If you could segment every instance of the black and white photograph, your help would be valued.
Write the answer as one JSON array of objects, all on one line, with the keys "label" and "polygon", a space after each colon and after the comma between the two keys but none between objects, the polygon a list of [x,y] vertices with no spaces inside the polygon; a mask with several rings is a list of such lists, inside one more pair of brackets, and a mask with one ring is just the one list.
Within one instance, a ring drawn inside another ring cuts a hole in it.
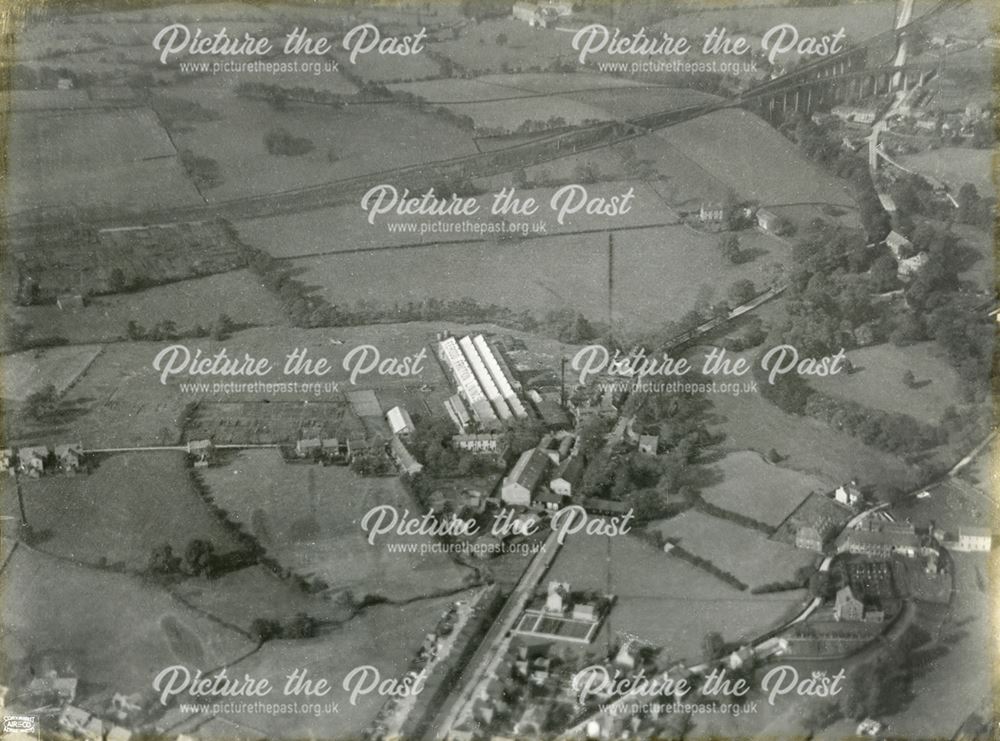
[{"label": "black and white photograph", "polygon": [[0,3],[0,432],[0,740],[5,741],[426,741],[989,740],[1000,738],[997,679],[1000,458],[995,401],[1000,294],[995,271],[1000,8],[994,0],[9,0]]}]

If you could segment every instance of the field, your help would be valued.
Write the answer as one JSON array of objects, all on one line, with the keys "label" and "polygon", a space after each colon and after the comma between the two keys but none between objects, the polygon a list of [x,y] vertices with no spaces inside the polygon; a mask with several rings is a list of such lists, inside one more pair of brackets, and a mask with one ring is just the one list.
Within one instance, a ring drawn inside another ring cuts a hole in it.
[{"label": "field", "polygon": [[763,533],[693,510],[689,510],[673,518],[652,525],[667,538],[673,540],[683,549],[709,561],[751,587],[793,579],[797,570],[814,562],[817,554],[770,540]]},{"label": "field", "polygon": [[118,111],[85,111],[57,115],[21,112],[11,118],[8,146],[10,157],[8,176],[7,207],[11,213],[47,205],[112,206],[119,208],[146,208],[152,202],[164,207],[200,203],[201,199],[181,167],[169,138],[148,109],[126,109]]},{"label": "field", "polygon": [[338,438],[356,440],[366,438],[364,423],[355,416],[348,403],[341,399],[322,398],[302,401],[269,401],[266,405],[258,401],[230,401],[200,403],[185,429],[186,440],[212,439],[216,444],[260,445],[273,444],[293,445],[302,437]]},{"label": "field", "polygon": [[[889,343],[852,350],[848,356],[855,369],[854,373],[811,379],[810,384],[820,392],[893,413],[907,414],[927,424],[937,424],[948,406],[962,404],[958,391],[958,377],[951,365],[937,355],[934,343],[928,342],[901,348]],[[911,370],[916,380],[913,388],[903,383],[902,375]]]},{"label": "field", "polygon": [[[551,206],[557,188],[517,189],[517,199],[534,198],[539,209],[534,216],[491,216],[494,197],[501,187],[476,197],[479,212],[469,217],[403,216],[388,214],[377,216],[374,225],[368,223],[368,214],[356,204],[298,214],[241,222],[238,226],[244,241],[277,257],[299,257],[398,246],[414,246],[444,242],[458,242],[469,239],[468,233],[440,231],[439,222],[461,224],[469,221],[482,226],[506,220],[512,223],[546,221],[546,234],[554,234],[604,230],[610,225],[623,228],[669,223],[677,219],[672,211],[664,205],[652,186],[639,182],[599,182],[586,186],[588,198],[614,198],[635,189],[629,212],[615,217],[598,216],[581,212],[565,216],[563,226],[556,221],[558,211]],[[495,242],[496,236],[484,235],[482,241]],[[413,229],[400,230],[400,224],[413,225]]]},{"label": "field", "polygon": [[205,479],[216,504],[229,512],[232,519],[243,524],[261,540],[272,557],[298,574],[317,576],[336,589],[350,589],[359,599],[366,594],[378,594],[394,601],[459,589],[468,573],[445,555],[430,553],[389,552],[389,543],[430,544],[429,537],[382,535],[371,545],[359,523],[369,509],[381,504],[394,506],[402,516],[404,508],[414,513],[416,508],[397,477],[360,478],[344,467],[284,463],[276,451],[250,451],[242,453],[227,466],[205,469]]},{"label": "field", "polygon": [[251,651],[255,645],[239,632],[199,615],[154,586],[145,586],[133,577],[82,567],[19,547],[4,572],[5,593],[17,595],[17,599],[4,599],[1,610],[4,624],[4,658],[10,671],[4,675],[27,681],[29,671],[41,671],[44,659],[52,660],[55,666],[67,664],[79,673],[81,681],[94,691],[140,691],[150,687],[153,677],[165,667],[181,663],[193,668],[210,669],[231,661]]},{"label": "field", "polygon": [[606,538],[597,536],[579,535],[569,539],[557,557],[547,578],[569,582],[572,590],[594,590],[614,593],[618,597],[596,641],[599,645],[630,632],[646,643],[665,647],[664,654],[673,659],[697,663],[702,657],[702,640],[707,633],[717,631],[728,641],[750,639],[778,624],[798,606],[805,593],[794,592],[777,595],[751,595],[737,590],[692,565],[663,553],[638,539],[624,536]]},{"label": "field", "polygon": [[988,197],[993,190],[991,163],[992,153],[990,149],[976,149],[964,147],[945,147],[902,156],[898,159],[906,167],[922,175],[930,176],[942,181],[949,186],[955,194],[966,183],[973,183],[981,197]]},{"label": "field", "polygon": [[3,356],[3,398],[9,401],[22,402],[31,394],[50,384],[54,386],[58,394],[64,393],[90,366],[101,353],[102,347],[95,345],[82,345],[70,347],[57,347],[11,354]]},{"label": "field", "polygon": [[[171,96],[193,101],[218,114],[217,120],[194,123],[175,135],[177,146],[218,161],[223,183],[205,192],[205,197],[212,202],[245,196],[272,193],[434,160],[446,159],[476,152],[469,134],[429,114],[420,114],[405,105],[351,106],[339,109],[314,105],[289,105],[285,111],[277,111],[268,103],[229,96],[221,97],[214,90],[192,86],[171,90]],[[265,150],[264,133],[283,127],[294,136],[308,138],[314,146],[311,152],[298,156],[271,155]],[[373,146],[372,142],[392,142],[392,146]]]},{"label": "field", "polygon": [[62,294],[85,295],[116,293],[130,289],[234,270],[242,263],[242,258],[226,227],[218,221],[203,221],[135,228],[101,230],[84,238],[68,235],[41,241],[36,239],[19,241],[12,252],[19,282],[33,281],[31,301],[55,303]]},{"label": "field", "polygon": [[908,488],[914,484],[915,472],[895,456],[880,452],[847,435],[834,430],[819,420],[787,414],[757,394],[743,394],[737,397],[727,394],[715,394],[712,398],[716,412],[726,418],[721,427],[726,434],[725,446],[732,450],[750,449],[764,455],[773,447],[783,457],[782,464],[789,468],[808,473],[830,481],[843,482],[856,478],[863,485]]},{"label": "field", "polygon": [[745,451],[728,454],[717,466],[725,477],[721,482],[705,489],[701,492],[704,499],[710,503],[775,527],[812,491],[827,491],[833,488],[828,481],[781,466],[766,463],[757,453]]},{"label": "field", "polygon": [[[607,317],[607,232],[571,236],[555,236],[509,244],[477,243],[420,247],[386,253],[373,252],[301,259],[295,263],[303,269],[302,280],[321,287],[319,292],[331,302],[343,305],[368,300],[377,291],[399,302],[420,301],[429,296],[441,299],[473,298],[477,301],[543,313],[555,309],[572,309],[598,321]],[[682,225],[617,232],[615,239],[614,272],[614,324],[628,328],[654,328],[689,311],[704,293],[702,286],[718,300],[723,299],[726,286],[741,276],[763,283],[763,266],[770,261],[783,261],[788,250],[782,243],[762,235],[744,235],[742,245],[762,253],[752,264],[735,266],[725,262],[718,251],[716,236],[702,234]]]},{"label": "field", "polygon": [[[326,678],[334,689],[320,704],[337,703],[339,710],[336,714],[244,714],[221,713],[218,717],[236,725],[220,729],[219,735],[226,738],[264,735],[269,738],[359,738],[387,698],[374,693],[358,697],[356,706],[350,703],[350,694],[342,688],[343,678],[357,666],[375,666],[383,679],[402,677],[408,669],[410,660],[416,655],[426,634],[449,606],[454,597],[422,600],[402,606],[378,605],[367,608],[363,614],[342,626],[324,632],[317,639],[271,642],[239,666],[239,670],[257,677],[268,677],[278,689],[273,693],[275,702],[286,702],[295,698],[284,698],[281,691],[286,677],[294,668],[305,668],[313,679]],[[217,737],[213,731],[207,737]]]},{"label": "field", "polygon": [[726,109],[669,128],[657,134],[669,148],[677,150],[696,161],[708,174],[731,187],[743,198],[756,201],[765,206],[822,203],[848,206],[852,204],[847,185],[808,161],[799,153],[794,145],[757,116],[746,111]]},{"label": "field", "polygon": [[192,488],[182,452],[117,454],[103,459],[90,475],[49,475],[38,480],[22,479],[21,484],[26,515],[30,525],[43,539],[37,546],[49,553],[89,564],[105,559],[110,564],[123,563],[128,570],[143,570],[147,566],[152,548],[168,542],[176,554],[182,554],[188,542],[196,538],[209,540],[220,555],[238,550],[239,546],[223,529]]},{"label": "field", "polygon": [[28,325],[30,338],[62,337],[73,343],[113,341],[125,336],[127,324],[131,319],[147,327],[164,320],[172,320],[181,332],[199,325],[208,329],[220,314],[224,313],[240,324],[279,326],[286,322],[278,301],[260,285],[259,279],[244,269],[148,288],[142,291],[88,298],[84,309],[64,311],[53,305],[39,305],[27,307],[12,307],[11,314],[17,321]]}]

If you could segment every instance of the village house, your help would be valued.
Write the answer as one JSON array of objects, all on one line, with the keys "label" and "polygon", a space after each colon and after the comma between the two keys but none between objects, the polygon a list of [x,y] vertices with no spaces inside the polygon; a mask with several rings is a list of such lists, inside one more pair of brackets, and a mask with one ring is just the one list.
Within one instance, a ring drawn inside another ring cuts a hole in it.
[{"label": "village house", "polygon": [[415,427],[411,418],[407,410],[401,406],[395,406],[386,413],[386,418],[392,434],[402,437],[406,437],[415,431]]},{"label": "village house", "polygon": [[825,546],[826,538],[821,534],[820,529],[812,525],[803,525],[796,530],[795,537],[795,547],[802,549],[822,552]]},{"label": "village house", "polygon": [[130,741],[132,734],[132,732],[118,725],[113,725],[106,735],[105,741]]},{"label": "village house", "polygon": [[910,257],[898,260],[898,266],[897,275],[900,279],[905,281],[910,279],[926,266],[929,261],[929,255],[924,251]]},{"label": "village house", "polygon": [[640,435],[638,442],[638,452],[649,455],[656,455],[658,451],[659,437],[658,435]]},{"label": "village house", "polygon": [[405,446],[403,442],[398,436],[394,435],[390,441],[390,452],[396,463],[403,472],[409,475],[414,475],[423,470],[423,465],[416,460]]},{"label": "village house", "polygon": [[550,511],[557,511],[565,505],[565,497],[550,490],[542,489],[535,498],[535,503]]},{"label": "village house", "polygon": [[82,310],[85,306],[85,298],[80,294],[62,294],[56,297],[56,306],[62,311],[77,311]]},{"label": "village house", "polygon": [[522,453],[508,475],[504,477],[501,486],[501,499],[504,503],[520,506],[530,506],[534,495],[545,475],[550,461],[546,453],[536,448]]},{"label": "village house", "polygon": [[953,550],[961,552],[989,552],[992,547],[992,532],[987,528],[971,527],[958,528],[956,540],[946,543],[946,545]]},{"label": "village house", "polygon": [[903,254],[909,255],[913,247],[912,242],[903,235],[893,229],[886,237],[884,242],[897,260],[902,259]]},{"label": "village house", "polygon": [[872,622],[879,623],[884,621],[884,611],[876,608],[867,608],[862,601],[856,598],[849,586],[844,586],[836,594],[833,612],[835,621],[850,622]]},{"label": "village house", "polygon": [[214,455],[214,446],[211,440],[207,439],[188,441],[187,446],[187,453],[193,460],[194,467],[207,467],[212,463]]},{"label": "village house", "polygon": [[109,712],[117,721],[124,722],[135,716],[141,712],[143,700],[139,693],[135,693],[128,695],[117,692],[113,694],[110,705]]},{"label": "village house", "polygon": [[854,507],[863,501],[862,493],[855,480],[853,480],[848,483],[840,486],[833,492],[833,499],[839,503],[850,507]]},{"label": "village house", "polygon": [[566,607],[565,600],[569,593],[569,584],[566,582],[550,581],[548,585],[545,606],[545,611],[560,614],[564,613]]},{"label": "village house", "polygon": [[884,210],[891,215],[897,213],[897,207],[894,199],[889,193],[878,193],[878,198]]},{"label": "village house", "polygon": [[724,209],[721,204],[713,203],[703,203],[700,208],[698,214],[699,220],[704,223],[718,223],[722,221],[724,217]]},{"label": "village house", "polygon": [[72,705],[67,705],[61,712],[58,719],[58,723],[59,727],[73,735],[80,735],[94,741],[99,741],[103,734],[103,728],[98,729],[101,731],[96,735],[93,735],[94,727],[91,722],[92,718],[90,713],[83,709]]},{"label": "village house", "polygon": [[553,433],[548,433],[543,436],[537,447],[547,455],[553,464],[558,465],[569,456],[575,443],[576,437],[571,433],[565,430],[561,430]]},{"label": "village house", "polygon": [[498,433],[492,432],[488,433],[462,434],[454,435],[451,440],[453,447],[471,452],[475,454],[490,455],[497,455],[502,451],[504,436]]},{"label": "village house", "polygon": [[61,702],[72,703],[76,697],[78,682],[77,677],[60,677],[55,671],[50,671],[42,676],[33,678],[27,687],[27,692],[31,695],[53,695]]},{"label": "village house", "polygon": [[37,477],[44,473],[46,462],[49,456],[49,450],[46,446],[23,447],[18,450],[19,471],[23,474],[33,477]]},{"label": "village house", "polygon": [[896,553],[910,558],[915,557],[920,549],[919,537],[914,534],[885,531],[874,532],[861,530],[851,530],[843,533],[838,544],[837,553],[848,553],[862,555],[872,558],[887,559]]},{"label": "village house", "polygon": [[0,472],[4,471],[13,470],[14,453],[12,449],[6,448],[0,450]]},{"label": "village house", "polygon": [[549,485],[550,490],[555,494],[565,498],[570,498],[576,493],[582,479],[584,468],[582,457],[576,456],[564,462],[557,470]]}]

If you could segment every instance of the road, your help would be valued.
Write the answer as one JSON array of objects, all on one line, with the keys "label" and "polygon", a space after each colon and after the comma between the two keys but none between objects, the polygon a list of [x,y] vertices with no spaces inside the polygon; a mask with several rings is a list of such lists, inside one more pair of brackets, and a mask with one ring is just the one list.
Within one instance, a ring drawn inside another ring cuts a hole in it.
[{"label": "road", "polygon": [[513,627],[544,575],[548,570],[561,547],[557,531],[552,531],[521,577],[490,629],[483,638],[478,648],[459,678],[457,688],[453,691],[429,726],[428,737],[438,739],[445,738],[457,721],[463,708],[470,700],[476,688],[483,679],[487,677],[492,665],[502,657],[495,649],[502,639]]}]

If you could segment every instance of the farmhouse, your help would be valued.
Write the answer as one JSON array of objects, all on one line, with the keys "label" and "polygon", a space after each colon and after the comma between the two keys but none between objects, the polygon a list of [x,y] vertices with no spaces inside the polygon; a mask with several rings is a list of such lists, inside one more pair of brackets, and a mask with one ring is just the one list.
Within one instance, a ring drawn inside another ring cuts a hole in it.
[{"label": "farmhouse", "polygon": [[13,449],[5,448],[0,451],[0,471],[6,471],[12,468],[14,456]]},{"label": "farmhouse", "polygon": [[544,451],[553,463],[557,465],[566,459],[570,454],[576,440],[575,435],[564,430],[561,430],[554,433],[549,433],[545,434],[537,446],[540,450]]},{"label": "farmhouse", "polygon": [[317,455],[322,451],[322,440],[319,438],[305,438],[297,441],[296,446],[296,454],[301,458]]},{"label": "farmhouse", "polygon": [[76,696],[78,681],[77,677],[60,677],[53,670],[41,676],[32,679],[27,688],[27,692],[32,695],[54,695],[59,701],[69,703],[73,702]]},{"label": "farmhouse", "polygon": [[193,465],[196,467],[206,467],[210,465],[212,461],[214,453],[214,445],[210,439],[202,439],[187,442],[187,454],[193,458]]},{"label": "farmhouse", "polygon": [[501,500],[506,503],[521,506],[530,506],[534,494],[546,473],[549,463],[549,457],[542,451],[536,448],[522,453],[508,475],[503,480],[501,487]]},{"label": "farmhouse", "polygon": [[773,232],[779,227],[780,223],[779,217],[772,212],[765,209],[759,209],[756,213],[757,225],[763,230],[769,232]]},{"label": "farmhouse", "polygon": [[577,455],[564,462],[557,471],[549,486],[552,492],[562,497],[572,497],[577,490],[581,481],[584,468],[582,458]]},{"label": "farmhouse", "polygon": [[132,734],[130,731],[117,725],[113,725],[106,735],[105,741],[130,741]]},{"label": "farmhouse", "polygon": [[562,614],[565,610],[565,599],[569,594],[569,584],[564,582],[550,581],[548,585],[545,606],[546,611]]},{"label": "farmhouse", "polygon": [[103,736],[103,728],[99,720],[92,718],[89,712],[73,705],[67,705],[60,714],[58,720],[58,726],[71,734],[82,736],[93,741],[99,741]]},{"label": "farmhouse", "polygon": [[406,436],[412,434],[415,430],[412,420],[407,410],[401,406],[397,406],[390,409],[386,414],[386,418],[393,435]]},{"label": "farmhouse", "polygon": [[724,217],[724,210],[722,204],[713,203],[701,204],[698,215],[699,220],[704,223],[717,223],[722,221]]},{"label": "farmhouse", "polygon": [[54,454],[59,465],[64,472],[71,473],[75,473],[80,470],[83,454],[83,448],[81,443],[55,445]]},{"label": "farmhouse", "polygon": [[394,460],[402,471],[409,475],[413,475],[422,471],[423,467],[412,455],[398,436],[394,435],[390,442],[390,451]]},{"label": "farmhouse", "polygon": [[565,504],[565,497],[550,490],[542,490],[535,498],[536,503],[551,511],[559,510]]},{"label": "farmhouse", "polygon": [[659,436],[657,435],[640,435],[638,443],[638,449],[640,453],[651,455],[656,455],[658,450]]},{"label": "farmhouse", "polygon": [[796,530],[795,537],[795,547],[802,549],[819,552],[823,551],[826,539],[821,533],[820,529],[812,525],[803,525]]}]

